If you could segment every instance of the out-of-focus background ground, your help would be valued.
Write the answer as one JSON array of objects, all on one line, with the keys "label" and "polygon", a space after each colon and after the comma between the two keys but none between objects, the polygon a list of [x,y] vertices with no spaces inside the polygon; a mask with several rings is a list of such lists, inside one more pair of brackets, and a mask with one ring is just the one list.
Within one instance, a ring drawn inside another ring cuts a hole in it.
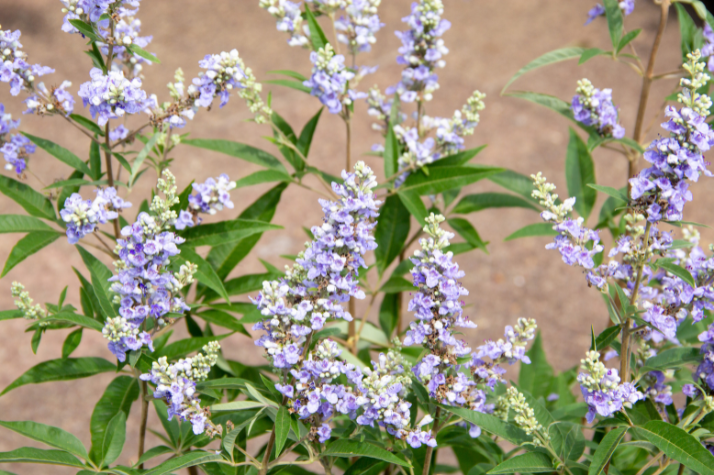
[{"label": "out-of-focus background ground", "polygon": [[[543,171],[565,196],[564,161],[569,122],[555,113],[523,101],[498,95],[505,82],[522,66],[543,53],[563,46],[610,47],[605,20],[583,26],[591,2],[564,0],[445,0],[446,15],[453,25],[444,38],[450,50],[446,68],[439,71],[441,88],[428,108],[429,115],[450,116],[476,88],[487,93],[487,107],[474,136],[467,139],[467,146],[489,145],[476,161],[506,167],[525,174]],[[535,213],[518,209],[486,211],[467,216],[485,240],[490,240],[489,253],[473,252],[457,258],[466,273],[463,284],[469,289],[469,314],[479,327],[467,335],[472,343],[501,336],[504,326],[523,316],[537,318],[550,362],[560,370],[576,365],[589,344],[590,324],[599,332],[607,324],[607,313],[597,292],[587,288],[583,274],[563,264],[557,253],[545,250],[546,238],[504,242],[504,238],[516,230],[539,219]],[[165,85],[180,66],[191,79],[198,71],[197,61],[207,54],[236,48],[261,81],[269,79],[268,70],[291,69],[309,75],[308,52],[289,47],[268,13],[259,8],[257,0],[143,1],[140,14],[144,33],[155,37],[148,50],[157,54],[163,63],[146,68],[144,89],[164,100],[168,97]],[[44,79],[48,85],[71,79],[73,93],[88,77],[89,63],[80,36],[61,33],[61,3],[54,0],[0,0],[0,21],[3,29],[20,29],[29,60],[56,68],[56,73]],[[105,374],[91,379],[22,387],[0,397],[0,418],[7,420],[33,420],[62,427],[89,443],[88,421],[93,407],[113,375]],[[550,93],[569,101],[579,78],[588,77],[600,88],[611,87],[623,123],[631,135],[641,79],[627,66],[598,57],[579,67],[573,62],[563,63],[521,78],[511,87]],[[78,283],[69,266],[83,267],[77,251],[62,239],[32,257],[0,281],[0,309],[13,308],[9,287],[14,279],[23,282],[37,302],[56,302],[61,289],[69,284],[69,301],[77,305]],[[300,227],[318,223],[322,216],[314,194],[292,186],[283,196],[274,221],[286,227],[284,231],[267,233],[239,269],[239,274],[261,272],[260,257],[280,267],[287,263],[278,255],[298,253],[306,237]],[[65,332],[54,332],[44,337],[37,355],[33,355],[23,320],[0,323],[0,387],[5,387],[39,361],[60,357]],[[274,150],[261,136],[269,134],[267,127],[245,122],[251,115],[235,95],[226,108],[203,112],[183,130],[193,137],[231,139]],[[399,42],[392,32],[403,27],[399,20],[409,12],[410,0],[383,0],[380,14],[385,25],[372,52],[359,57],[360,65],[380,65],[379,71],[363,83],[365,90],[373,81],[384,87],[398,82],[401,68],[394,62]],[[188,182],[227,172],[233,180],[255,171],[255,167],[240,160],[185,146],[176,149],[172,168],[182,189]],[[325,113],[318,129],[310,160],[318,167],[337,175],[344,165],[344,130],[340,119]],[[88,140],[60,119],[23,116],[22,130],[57,142],[81,155],[86,155]],[[298,129],[320,108],[317,100],[296,91],[271,86],[274,108]],[[627,29],[644,29],[633,45],[644,56],[648,54],[659,19],[659,9],[647,0],[639,0],[635,13],[626,19]],[[607,151],[595,153],[598,183],[619,187],[625,185],[625,158]],[[655,72],[673,71],[680,63],[679,32],[674,18],[670,19]],[[698,222],[712,222],[711,198],[714,184],[706,179],[694,186],[695,204],[687,207],[685,219]],[[354,154],[366,153],[381,138],[371,130],[364,103],[356,106]],[[228,357],[246,362],[260,362],[260,351],[245,337],[237,335],[221,343]],[[45,182],[67,177],[70,169],[40,152],[30,162],[31,169]],[[101,335],[87,333],[76,355],[112,358]],[[223,213],[223,220],[235,216],[265,190],[268,186],[234,191],[235,210]],[[647,122],[674,85],[673,79],[654,84]],[[33,443],[7,430],[1,430],[0,449],[4,451]],[[21,114],[23,97],[10,97],[7,86],[1,85],[0,98],[17,119]],[[2,467],[18,473],[72,473],[61,469],[17,465]],[[4,262],[18,235],[1,235],[0,260]],[[144,186],[134,190],[135,207],[140,202],[154,178],[149,171]],[[18,212],[19,208],[10,199],[0,195],[0,213]],[[470,186],[469,192],[497,190],[492,184],[483,182]],[[381,160],[372,156],[364,158],[381,175]],[[137,428],[138,407],[135,403],[128,427]],[[134,453],[136,433],[128,433],[128,453]],[[160,426],[152,413],[149,427]],[[656,124],[649,134],[652,139],[659,130]],[[713,233],[704,229],[705,244]]]}]

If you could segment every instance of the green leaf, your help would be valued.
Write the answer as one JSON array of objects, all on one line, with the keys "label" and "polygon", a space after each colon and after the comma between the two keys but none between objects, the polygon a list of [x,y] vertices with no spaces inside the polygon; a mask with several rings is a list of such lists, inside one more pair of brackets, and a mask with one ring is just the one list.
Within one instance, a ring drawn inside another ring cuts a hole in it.
[{"label": "green leaf", "polygon": [[143,48],[136,44],[131,44],[125,47],[136,55],[137,55],[153,63],[159,64],[160,60],[152,54],[147,52]]},{"label": "green leaf", "polygon": [[401,186],[397,194],[404,205],[410,213],[418,222],[420,226],[424,226],[426,217],[428,217],[428,212],[420,196],[415,192],[402,190]]},{"label": "green leaf", "polygon": [[81,20],[77,19],[70,19],[69,22],[83,35],[94,41],[104,42],[104,40],[98,35],[94,31],[91,25]]},{"label": "green leaf", "polygon": [[462,151],[455,154],[449,155],[439,159],[439,160],[429,165],[429,168],[447,166],[459,166],[467,164],[472,159],[485,149],[487,145],[483,145],[478,147]]},{"label": "green leaf", "polygon": [[376,459],[391,463],[405,467],[412,467],[409,462],[382,448],[367,442],[362,442],[355,440],[338,439],[329,444],[325,451],[321,452],[323,456],[347,457],[362,457]]},{"label": "green leaf", "polygon": [[325,47],[329,42],[324,32],[318,23],[313,13],[309,7],[305,7],[305,13],[307,18],[311,41],[313,49],[316,51]]},{"label": "green leaf", "polygon": [[678,265],[668,261],[659,260],[654,263],[660,268],[665,270],[670,273],[678,277],[684,281],[692,287],[696,287],[696,284],[692,275],[689,271],[682,267]]},{"label": "green leaf", "polygon": [[224,334],[222,335],[218,335],[202,337],[195,337],[183,339],[170,344],[166,346],[155,354],[156,358],[166,356],[169,361],[183,357],[189,354],[200,350],[205,345],[214,341],[219,341],[231,334]]},{"label": "green leaf", "polygon": [[649,421],[642,427],[638,427],[638,431],[667,456],[679,462],[696,473],[703,475],[714,475],[714,456],[693,436],[682,429],[666,422],[662,421]]},{"label": "green leaf", "polygon": [[365,458],[358,458],[354,463],[350,464],[346,471],[345,470],[344,475],[377,475],[382,472],[388,465],[387,463],[375,459]]},{"label": "green leaf", "polygon": [[478,426],[485,431],[498,436],[516,445],[520,445],[531,440],[531,437],[526,434],[523,430],[512,424],[504,421],[492,415],[475,411],[465,408],[444,405],[438,404],[441,408],[461,418],[470,423]]},{"label": "green leaf", "polygon": [[148,450],[143,454],[137,462],[137,465],[140,465],[153,458],[158,456],[174,452],[174,449],[163,445],[159,445]]},{"label": "green leaf", "polygon": [[287,76],[300,81],[304,81],[308,79],[308,78],[301,74],[297,72],[290,70],[273,70],[266,73],[271,74],[278,74]]},{"label": "green leaf", "polygon": [[253,409],[266,407],[267,405],[261,402],[254,401],[248,400],[242,400],[240,401],[234,401],[225,403],[215,404],[211,406],[211,411],[215,412],[226,411],[237,411]]},{"label": "green leaf", "polygon": [[121,454],[126,438],[126,420],[127,416],[123,411],[119,411],[110,421],[104,434],[104,439],[102,445],[101,465],[108,465],[114,462]]},{"label": "green leaf", "polygon": [[76,246],[91,276],[92,285],[97,298],[105,317],[115,317],[117,314],[112,304],[112,300],[109,288],[110,288],[109,280],[112,276],[112,272],[100,261],[94,256],[79,245]]},{"label": "green leaf", "polygon": [[146,143],[142,149],[137,155],[132,165],[130,173],[130,177],[127,183],[129,186],[133,186],[139,174],[140,169],[143,164],[145,160],[153,149],[158,139],[161,135],[160,133],[156,132],[152,136]]},{"label": "green leaf", "polygon": [[55,221],[57,217],[51,202],[43,195],[39,193],[27,185],[11,178],[4,176],[0,176],[0,192],[1,192],[16,202],[31,215],[42,218],[49,219]]},{"label": "green leaf", "polygon": [[595,342],[598,351],[601,351],[608,347],[611,343],[615,341],[621,329],[621,325],[615,325],[605,329],[596,337]]},{"label": "green leaf", "polygon": [[567,149],[565,169],[566,171],[566,179],[569,195],[577,198],[573,208],[586,220],[590,214],[597,198],[597,192],[587,185],[596,183],[595,176],[594,163],[585,143],[571,127],[570,129],[570,139]]},{"label": "green leaf", "polygon": [[430,169],[428,175],[422,172],[416,172],[411,174],[399,189],[399,193],[409,192],[421,195],[434,195],[450,189],[463,187],[502,172],[502,168],[486,166],[479,167],[471,166],[454,166],[452,167],[435,167]]},{"label": "green leaf", "polygon": [[522,228],[505,238],[505,241],[508,241],[520,238],[538,236],[555,236],[559,233],[553,229],[553,223],[537,223],[535,224],[528,225]]},{"label": "green leaf", "polygon": [[36,231],[29,233],[17,242],[11,251],[6,262],[0,277],[3,277],[18,264],[30,256],[57,240],[62,234],[55,231]]},{"label": "green leaf", "polygon": [[103,394],[95,406],[91,415],[90,424],[91,439],[92,447],[90,451],[90,457],[98,464],[102,457],[102,446],[109,423],[118,413],[122,412],[128,417],[132,404],[139,396],[140,391],[138,382],[135,378],[125,375],[117,377],[108,385]]},{"label": "green leaf", "polygon": [[[206,259],[215,268],[217,273],[221,279],[225,279],[228,275],[236,266],[247,255],[257,243],[262,235],[262,233],[257,233],[233,243],[221,244],[212,248]],[[268,191],[260,197],[240,214],[238,218],[242,220],[254,220],[266,222],[270,222],[275,214],[276,208],[281,198],[283,192],[286,188],[288,184],[280,184]]]},{"label": "green leaf", "polygon": [[83,459],[87,459],[87,453],[86,449],[79,439],[72,434],[60,428],[55,427],[31,421],[0,421],[0,425],[13,431],[32,439],[43,443],[52,447],[66,451]]},{"label": "green leaf", "polygon": [[478,233],[471,223],[467,220],[462,218],[449,218],[447,221],[454,231],[467,241],[467,243],[476,248],[480,248],[487,253],[486,244],[483,242]]},{"label": "green leaf", "polygon": [[620,40],[622,36],[623,28],[623,17],[621,9],[620,9],[618,0],[603,0],[608,26],[613,48],[617,48],[620,43]]},{"label": "green leaf", "polygon": [[305,157],[308,157],[315,131],[320,118],[324,108],[320,108],[320,109],[306,124],[303,128],[301,132],[298,140],[297,147]]},{"label": "green leaf", "polygon": [[181,236],[185,238],[186,242],[182,249],[188,246],[193,247],[197,247],[206,245],[213,246],[241,240],[254,234],[261,233],[270,230],[282,229],[282,226],[276,225],[260,221],[236,219],[229,221],[222,221],[217,223],[205,224],[190,228],[181,233]]},{"label": "green leaf", "polygon": [[383,284],[383,285],[378,291],[386,294],[390,294],[402,292],[407,292],[415,290],[413,284],[404,278],[400,276],[392,275],[388,281]]},{"label": "green leaf", "polygon": [[565,421],[560,421],[552,424],[548,427],[548,431],[553,449],[561,460],[566,461],[577,461],[583,454],[585,447],[585,439],[580,426],[571,422]]},{"label": "green leaf", "polygon": [[207,322],[235,331],[243,333],[245,329],[238,319],[225,312],[217,310],[208,310],[193,315],[202,319]]},{"label": "green leaf", "polygon": [[684,63],[686,60],[686,56],[699,46],[700,41],[698,41],[701,34],[693,19],[689,14],[683,5],[679,3],[674,3],[677,11],[680,29],[682,58]]},{"label": "green leaf", "polygon": [[194,277],[202,284],[210,288],[227,301],[229,300],[229,297],[224,286],[222,281],[210,264],[193,250],[189,248],[184,247],[178,257],[181,262],[191,262],[197,266],[197,270]]},{"label": "green leaf", "polygon": [[490,192],[468,195],[462,198],[454,208],[452,212],[458,214],[465,214],[491,208],[517,207],[531,209],[538,211],[539,209],[529,202],[517,196],[503,193]]},{"label": "green leaf", "polygon": [[[398,161],[400,154],[400,149],[399,144],[393,129],[393,125],[390,123],[387,130],[383,155],[385,176],[389,178],[393,177],[398,171]],[[392,106],[393,111],[398,106],[397,101],[395,101]]]},{"label": "green leaf", "polygon": [[214,151],[247,161],[264,167],[287,173],[287,171],[283,165],[276,157],[269,153],[254,147],[244,144],[232,141],[219,139],[191,139],[189,140],[182,140],[182,144],[187,144],[196,147]]},{"label": "green leaf", "polygon": [[89,317],[72,313],[70,312],[64,311],[57,314],[50,315],[42,321],[45,322],[61,322],[72,323],[83,327],[92,329],[101,332],[104,326],[101,322]]},{"label": "green leaf", "polygon": [[261,170],[240,179],[236,181],[236,188],[238,188],[271,182],[292,182],[292,177],[282,172],[275,170]]},{"label": "green leaf", "polygon": [[269,84],[279,85],[297,90],[305,93],[310,94],[312,90],[310,87],[306,86],[300,81],[296,81],[285,79],[277,79],[273,80],[267,80],[263,82]]},{"label": "green leaf", "polygon": [[74,350],[78,347],[81,342],[82,337],[83,333],[83,329],[79,328],[68,335],[65,340],[63,344],[62,351],[62,358],[66,358],[70,356]]},{"label": "green leaf", "polygon": [[35,384],[47,382],[73,380],[87,377],[102,373],[116,370],[116,366],[103,358],[93,357],[85,357],[83,358],[74,358],[58,359],[45,361],[31,368],[5,388],[0,395],[4,394],[18,387],[29,384]]},{"label": "green leaf", "polygon": [[148,471],[143,475],[162,475],[172,473],[184,468],[190,467],[206,463],[223,461],[222,457],[211,452],[199,451],[192,451],[168,460],[162,463],[156,467]]},{"label": "green leaf", "polygon": [[542,336],[539,331],[529,350],[526,354],[531,360],[530,364],[522,367],[519,373],[518,386],[528,391],[537,397],[546,397],[550,383],[553,378],[554,372],[552,367],[548,362],[542,344]]},{"label": "green leaf", "polygon": [[384,333],[387,338],[391,338],[392,335],[396,327],[399,315],[398,309],[399,307],[398,303],[401,298],[401,294],[395,293],[397,294],[385,294],[379,310],[379,324]]},{"label": "green leaf", "polygon": [[521,98],[548,108],[556,112],[569,119],[579,127],[587,132],[588,135],[597,134],[596,129],[591,126],[587,126],[576,120],[575,119],[570,108],[570,104],[556,97],[540,93],[525,91],[518,91],[509,93],[505,96]]},{"label": "green leaf", "polygon": [[552,64],[580,57],[586,49],[578,47],[570,47],[556,50],[546,53],[532,61],[518,71],[506,84],[501,91],[502,96],[511,84],[521,76],[526,73],[539,68]]},{"label": "green leaf", "polygon": [[645,367],[651,370],[662,370],[681,366],[697,362],[701,359],[699,349],[690,347],[676,347],[662,351],[655,356],[648,358],[645,362]]},{"label": "green leaf", "polygon": [[76,457],[62,450],[45,450],[28,447],[24,447],[8,452],[0,452],[0,463],[34,463],[70,466],[80,468],[84,468],[84,464],[79,461]]},{"label": "green leaf", "polygon": [[610,53],[599,48],[591,48],[584,50],[578,62],[578,65],[581,65],[591,59],[597,56],[601,55],[610,54]]},{"label": "green leaf", "polygon": [[283,447],[284,447],[289,435],[291,422],[291,417],[286,406],[281,406],[277,413],[275,421],[275,455],[278,456],[282,451]]},{"label": "green leaf", "polygon": [[490,177],[488,179],[502,187],[519,195],[536,206],[539,206],[539,200],[533,197],[532,194],[534,187],[533,180],[527,176],[510,170],[506,170]]},{"label": "green leaf", "polygon": [[588,471],[588,475],[600,475],[604,470],[617,447],[624,438],[629,427],[620,427],[618,428],[614,428],[605,434],[603,438],[600,442],[597,449],[593,455],[591,463]]},{"label": "green leaf", "polygon": [[612,197],[622,202],[627,203],[628,199],[626,194],[621,190],[616,189],[608,186],[599,185],[592,183],[587,185],[587,186],[596,190],[604,193],[611,197]]},{"label": "green leaf", "polygon": [[551,458],[546,454],[539,452],[527,452],[527,453],[516,456],[506,460],[486,473],[495,475],[500,474],[525,473],[536,473],[551,472],[555,471]]},{"label": "green leaf", "polygon": [[22,134],[32,141],[35,144],[53,156],[76,170],[80,171],[86,175],[93,176],[93,174],[88,165],[73,153],[51,141],[22,132]]},{"label": "green leaf", "polygon": [[37,231],[51,231],[57,233],[53,228],[48,225],[43,221],[32,216],[25,215],[3,214],[0,217],[0,233],[21,233]]},{"label": "green leaf", "polygon": [[[95,122],[88,118],[81,115],[75,114],[70,114],[70,118],[87,129],[91,132],[100,136],[104,137],[104,130],[99,127]],[[94,174],[90,176],[95,176]]]},{"label": "green leaf", "polygon": [[384,271],[401,252],[407,239],[410,228],[410,214],[398,196],[392,195],[387,198],[380,210],[380,214],[375,233],[375,239],[378,246],[375,250],[375,256],[380,276]]},{"label": "green leaf", "polygon": [[642,29],[637,29],[629,32],[624,35],[621,39],[617,47],[616,53],[618,53],[632,41],[641,33]]}]

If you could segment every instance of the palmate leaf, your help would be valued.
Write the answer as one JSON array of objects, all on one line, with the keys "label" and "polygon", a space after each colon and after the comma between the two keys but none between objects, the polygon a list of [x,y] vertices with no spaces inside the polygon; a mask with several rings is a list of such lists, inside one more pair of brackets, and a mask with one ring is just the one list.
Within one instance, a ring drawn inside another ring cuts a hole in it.
[{"label": "palmate leaf", "polygon": [[103,358],[93,357],[85,357],[83,358],[72,358],[58,359],[45,361],[31,368],[5,388],[0,395],[4,394],[18,387],[28,384],[35,384],[47,382],[71,380],[83,378],[95,375],[104,372],[116,371],[116,366]]},{"label": "palmate leaf", "polygon": [[83,459],[87,459],[87,453],[86,449],[79,439],[72,434],[60,428],[55,427],[31,421],[0,421],[0,426],[4,427],[27,437],[46,444],[52,447],[66,451]]}]

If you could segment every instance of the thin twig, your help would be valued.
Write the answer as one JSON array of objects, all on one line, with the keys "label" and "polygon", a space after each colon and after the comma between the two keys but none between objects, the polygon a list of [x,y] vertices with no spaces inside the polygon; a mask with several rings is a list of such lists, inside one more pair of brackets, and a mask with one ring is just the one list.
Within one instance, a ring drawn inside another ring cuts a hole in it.
[{"label": "thin twig", "polygon": [[[149,402],[147,398],[148,392],[147,381],[140,381],[141,414],[138,448],[138,460],[142,457],[144,453],[146,433],[148,417],[148,408]],[[139,470],[143,469],[143,463],[139,465]]]}]

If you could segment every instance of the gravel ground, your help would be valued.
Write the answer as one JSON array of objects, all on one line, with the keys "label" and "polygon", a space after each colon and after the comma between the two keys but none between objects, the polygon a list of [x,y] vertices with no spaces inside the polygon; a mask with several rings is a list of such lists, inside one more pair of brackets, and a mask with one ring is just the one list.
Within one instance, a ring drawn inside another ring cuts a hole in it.
[{"label": "gravel ground", "polygon": [[[542,170],[564,192],[564,157],[568,138],[567,121],[556,114],[520,100],[498,95],[505,82],[523,65],[543,53],[563,46],[608,47],[609,41],[604,20],[582,27],[590,1],[548,0],[445,0],[447,17],[454,25],[444,38],[451,51],[440,74],[441,88],[429,110],[430,115],[450,115],[476,88],[488,94],[481,124],[466,145],[490,144],[475,161],[506,167],[527,174]],[[557,254],[545,251],[546,238],[504,242],[504,238],[522,226],[539,221],[536,213],[517,209],[480,212],[467,217],[489,243],[489,254],[477,251],[457,258],[467,274],[463,283],[471,292],[468,298],[470,316],[480,327],[468,337],[473,343],[500,336],[504,326],[523,316],[538,319],[550,361],[559,370],[576,365],[589,344],[589,325],[600,331],[607,324],[607,313],[596,291],[586,288],[584,276],[561,263]],[[257,1],[235,0],[144,2],[140,13],[145,33],[155,36],[150,48],[163,62],[146,69],[145,89],[167,98],[166,83],[172,79],[175,68],[182,67],[189,79],[198,71],[197,62],[204,54],[237,48],[260,80],[269,79],[268,70],[285,68],[309,73],[308,52],[289,48],[268,14],[257,7]],[[67,78],[74,83],[73,92],[87,77],[89,65],[80,37],[61,33],[60,2],[47,0],[0,0],[0,20],[4,29],[21,29],[29,60],[57,68],[45,82],[56,84]],[[89,443],[88,423],[92,408],[113,376],[106,374],[92,379],[22,387],[0,397],[2,419],[38,421],[64,428]],[[579,67],[571,61],[523,77],[511,87],[550,93],[569,101],[578,79],[588,77],[599,87],[612,87],[624,126],[631,132],[641,80],[629,67],[599,57]],[[63,239],[30,258],[0,281],[0,309],[13,308],[8,286],[14,279],[23,282],[37,302],[54,302],[64,286],[69,285],[68,301],[77,305],[78,283],[68,266],[83,267],[78,254]],[[284,195],[274,220],[286,230],[266,234],[236,274],[260,272],[260,258],[281,267],[286,263],[278,255],[298,253],[305,238],[302,228],[320,221],[320,210],[314,194],[293,186]],[[24,321],[2,322],[0,337],[0,387],[5,387],[38,362],[59,357],[66,332],[54,332],[43,339],[37,355],[32,354]],[[250,114],[236,96],[226,108],[204,112],[184,130],[194,137],[232,139],[275,151],[261,136],[269,134],[266,128],[245,121]],[[394,62],[399,41],[392,33],[409,10],[409,0],[383,0],[381,17],[386,24],[373,51],[360,57],[361,64],[381,66],[371,80],[384,87],[397,81],[401,68]],[[178,148],[172,169],[180,185],[224,172],[236,179],[256,170],[251,164],[189,147]],[[344,129],[339,119],[325,114],[317,132],[310,158],[314,165],[337,175],[344,165]],[[85,156],[88,141],[57,118],[23,117],[22,130],[57,142]],[[298,128],[320,107],[316,100],[296,91],[272,86],[274,108]],[[644,29],[633,45],[647,55],[658,23],[658,8],[643,0],[627,22],[628,29]],[[595,156],[598,183],[619,187],[625,184],[626,164],[621,155],[599,150]],[[677,22],[670,20],[655,71],[664,72],[677,68],[680,57]],[[712,223],[712,180],[704,180],[693,188],[699,207],[690,206],[684,219]],[[363,105],[358,105],[354,136],[355,154],[364,154],[379,137],[372,130]],[[44,183],[68,177],[69,169],[40,152],[31,161],[32,169]],[[221,343],[229,357],[245,362],[261,362],[260,352],[244,336],[235,336]],[[112,358],[103,339],[97,334],[87,335],[75,355]],[[242,189],[234,193],[235,211],[222,214],[224,220],[238,213],[268,187]],[[675,86],[672,80],[654,84],[647,120],[654,116],[658,101]],[[4,429],[0,433],[0,451],[34,444]],[[18,118],[22,109],[21,98],[10,98],[7,87],[1,87],[0,99]],[[19,236],[1,235],[0,260],[4,261]],[[17,465],[2,467],[17,473],[51,473],[42,467]],[[0,196],[0,213],[16,213],[19,209],[8,197]],[[497,190],[490,182],[470,186],[469,193]],[[128,455],[137,444],[135,430],[127,435]],[[130,428],[139,427],[136,403],[129,420]],[[149,186],[138,186],[133,200],[137,205]],[[381,173],[381,160],[368,156],[364,159]],[[152,413],[149,427],[159,428],[159,422]],[[52,468],[51,474],[73,473],[69,470]],[[712,236],[711,230],[703,230],[705,244]],[[655,125],[649,134],[652,139],[659,130]]]}]

